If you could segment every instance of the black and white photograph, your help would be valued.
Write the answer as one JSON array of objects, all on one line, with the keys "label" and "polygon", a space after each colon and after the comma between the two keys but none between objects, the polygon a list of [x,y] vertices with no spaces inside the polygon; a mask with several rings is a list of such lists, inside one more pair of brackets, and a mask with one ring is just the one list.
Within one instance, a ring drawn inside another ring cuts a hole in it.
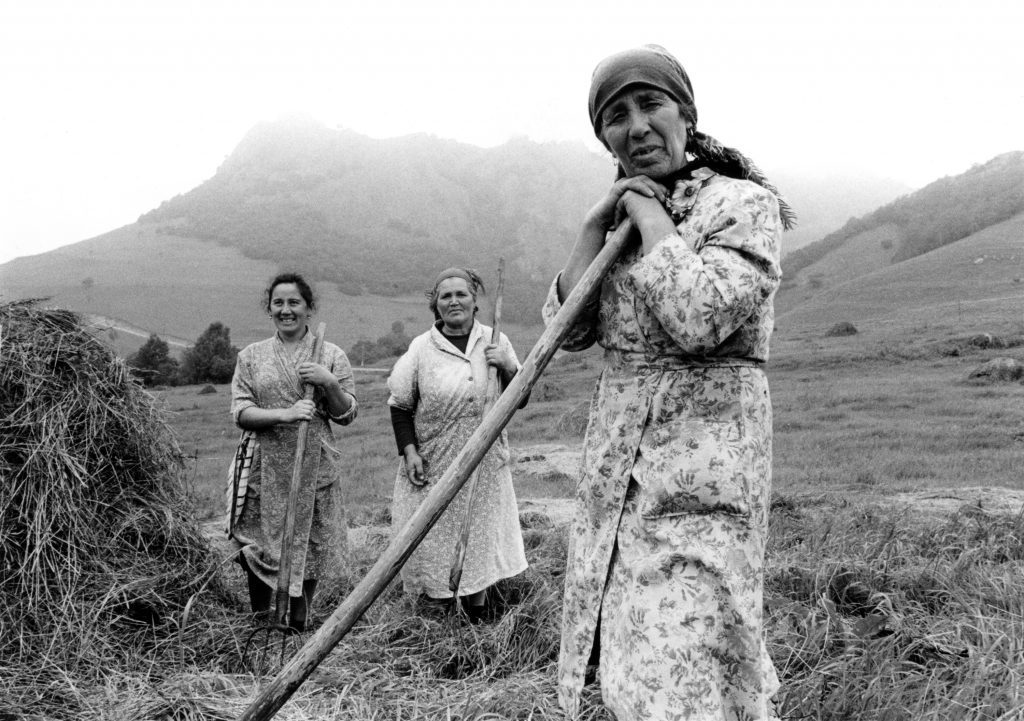
[{"label": "black and white photograph", "polygon": [[1024,721],[1024,4],[1009,0],[720,2],[227,0],[14,0],[0,4],[0,691],[0,721]]}]

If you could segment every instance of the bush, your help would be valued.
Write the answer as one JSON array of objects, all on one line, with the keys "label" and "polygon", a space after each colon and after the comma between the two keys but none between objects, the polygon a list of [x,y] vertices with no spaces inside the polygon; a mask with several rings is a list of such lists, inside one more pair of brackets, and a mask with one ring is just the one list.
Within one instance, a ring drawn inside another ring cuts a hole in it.
[{"label": "bush", "polygon": [[846,321],[834,324],[825,334],[828,337],[835,337],[855,335],[860,331],[851,323]]},{"label": "bush", "polygon": [[134,354],[127,359],[127,363],[146,386],[169,385],[175,385],[178,381],[180,369],[178,361],[170,356],[168,344],[155,334],[151,334],[145,344]]},{"label": "bush", "polygon": [[198,338],[195,345],[185,351],[180,375],[182,384],[212,383],[219,384],[231,382],[239,349],[231,344],[229,329],[219,322],[214,322]]}]

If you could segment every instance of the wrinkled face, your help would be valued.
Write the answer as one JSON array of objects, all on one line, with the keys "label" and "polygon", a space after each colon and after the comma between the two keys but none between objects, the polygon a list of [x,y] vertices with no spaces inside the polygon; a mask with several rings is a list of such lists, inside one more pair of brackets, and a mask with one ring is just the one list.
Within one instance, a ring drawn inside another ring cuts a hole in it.
[{"label": "wrinkled face", "polygon": [[601,138],[618,161],[627,177],[643,174],[656,180],[679,170],[686,162],[687,123],[682,114],[679,104],[669,95],[660,90],[643,86],[630,86],[606,105],[601,114]]},{"label": "wrinkled face", "polygon": [[446,329],[463,332],[468,330],[472,325],[475,306],[475,298],[468,283],[463,277],[444,278],[438,286],[437,301],[437,308]]},{"label": "wrinkled face", "polygon": [[296,284],[292,283],[281,283],[273,288],[270,299],[270,314],[279,333],[285,337],[301,336],[312,313]]}]

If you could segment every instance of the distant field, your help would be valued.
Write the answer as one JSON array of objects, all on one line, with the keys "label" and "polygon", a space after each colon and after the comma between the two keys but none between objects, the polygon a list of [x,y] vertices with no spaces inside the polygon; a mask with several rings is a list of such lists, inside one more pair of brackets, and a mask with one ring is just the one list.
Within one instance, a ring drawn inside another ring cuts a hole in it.
[{"label": "distant field", "polygon": [[[0,269],[0,302],[27,297],[48,297],[52,305],[106,318],[99,326],[118,325],[133,328],[105,334],[121,356],[135,352],[152,331],[167,339],[192,343],[213,322],[218,321],[229,327],[233,343],[239,347],[271,335],[273,329],[262,307],[262,290],[277,271],[276,264],[244,257],[238,250],[213,243],[157,233],[152,225],[130,225],[98,237],[41,255],[14,259]],[[360,339],[375,340],[389,331],[393,322],[402,322],[413,336],[432,321],[425,297],[418,295],[399,297],[377,295],[345,296],[332,283],[315,283],[321,301],[318,319],[327,323],[329,340],[348,350]],[[443,259],[439,259],[437,268],[424,269],[424,289],[442,267]],[[505,318],[510,337],[520,328],[513,319]],[[486,317],[491,313],[488,300],[481,307]],[[481,269],[488,281],[496,270]],[[172,344],[171,353],[179,353],[181,348]]]},{"label": "distant field", "polygon": [[[1008,356],[1024,360],[1024,347],[976,348],[966,340],[983,331],[1004,342],[1020,343],[1024,325],[1008,322],[1000,325],[929,327],[894,332],[890,324],[868,325],[857,336],[830,338],[815,332],[780,331],[768,369],[775,414],[775,487],[779,492],[838,491],[877,496],[910,489],[986,485],[1024,490],[1024,384],[1014,383],[995,386],[971,385],[966,379],[971,370],[989,357]],[[199,387],[191,386],[157,392],[172,414],[172,424],[193,467],[198,507],[219,512],[227,468],[238,435],[229,418],[229,387],[218,385],[216,394],[198,395]],[[578,449],[587,403],[601,363],[597,350],[581,354],[565,354],[556,359],[536,387],[529,406],[517,414],[508,428],[513,449],[555,443]],[[360,373],[356,377],[361,411],[355,424],[337,430],[348,466],[351,504],[361,507],[389,502],[397,461],[386,403],[385,375]],[[572,484],[561,477],[557,483],[518,489],[520,496],[570,496]]]},{"label": "distant field", "polygon": [[[861,334],[837,339],[809,329],[780,331],[769,371],[775,410],[775,478],[765,576],[766,643],[783,684],[776,705],[780,719],[987,721],[1018,719],[1022,703],[1024,608],[1019,589],[1024,559],[1024,384],[974,385],[966,378],[985,359],[1003,355],[1024,360],[1024,325],[1008,321],[979,325],[866,326]],[[476,627],[432,614],[393,582],[287,705],[281,718],[357,718],[375,721],[474,718],[560,719],[554,689],[566,537],[564,524],[536,512],[521,517],[530,570],[496,585],[492,622]],[[240,639],[246,636],[244,584],[231,564],[226,564],[226,594],[234,600],[206,599],[212,621],[198,633],[222,639],[223,654],[198,657],[181,671],[175,666],[111,679],[100,691],[115,702],[110,718],[237,718],[266,680],[239,659]],[[386,522],[397,460],[388,419],[383,375],[357,374],[361,417],[340,432],[356,562],[349,577],[322,591],[316,623],[322,621],[369,571],[388,542]],[[220,385],[216,394],[199,395],[197,386],[159,391],[194,470],[193,494],[204,518],[220,517],[226,470],[236,437],[227,415],[228,388]],[[517,456],[538,444],[578,449],[584,409],[600,364],[592,351],[558,357],[536,388],[530,405],[516,416],[508,430]],[[520,499],[571,496],[575,475],[561,472],[540,477],[516,474]],[[583,699],[583,719],[612,721],[593,685]],[[124,709],[157,694],[165,715],[134,716]],[[151,676],[167,673],[170,692],[151,690]]]}]

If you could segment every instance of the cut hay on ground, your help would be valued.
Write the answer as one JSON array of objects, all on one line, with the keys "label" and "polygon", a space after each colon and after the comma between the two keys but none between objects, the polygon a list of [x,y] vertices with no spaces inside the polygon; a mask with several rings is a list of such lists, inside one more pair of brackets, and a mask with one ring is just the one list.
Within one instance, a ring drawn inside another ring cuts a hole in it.
[{"label": "cut hay on ground", "polygon": [[73,312],[43,309],[34,301],[0,305],[0,477],[0,717],[11,713],[16,718],[90,718],[88,694],[107,675],[153,667],[168,654],[185,602],[211,574],[213,560],[185,501],[185,480],[180,452],[151,397],[132,379],[125,365],[87,331]]},{"label": "cut hay on ground", "polygon": [[[150,397],[128,377],[126,370],[68,314],[23,304],[0,306],[0,423],[0,721],[58,719],[109,721],[227,721],[238,717],[269,678],[253,672],[242,652],[249,629],[243,580],[234,565],[213,560],[187,506],[181,457]],[[1016,504],[995,504],[988,495],[944,509],[911,504],[901,492],[871,503],[838,494],[774,495],[765,578],[766,641],[782,680],[777,709],[783,718],[828,721],[1020,721],[1024,714],[1024,518]],[[536,498],[521,516],[530,569],[499,584],[489,622],[476,626],[417,603],[394,582],[275,717],[281,721],[356,719],[363,721],[517,720],[564,721],[556,701],[556,663],[567,540],[566,515]],[[354,514],[373,526],[353,534],[353,564],[348,578],[324,586],[312,615],[318,626],[374,563],[388,542],[386,504]],[[580,721],[612,721],[594,685],[586,688]],[[188,601],[194,605],[178,636]]]}]

